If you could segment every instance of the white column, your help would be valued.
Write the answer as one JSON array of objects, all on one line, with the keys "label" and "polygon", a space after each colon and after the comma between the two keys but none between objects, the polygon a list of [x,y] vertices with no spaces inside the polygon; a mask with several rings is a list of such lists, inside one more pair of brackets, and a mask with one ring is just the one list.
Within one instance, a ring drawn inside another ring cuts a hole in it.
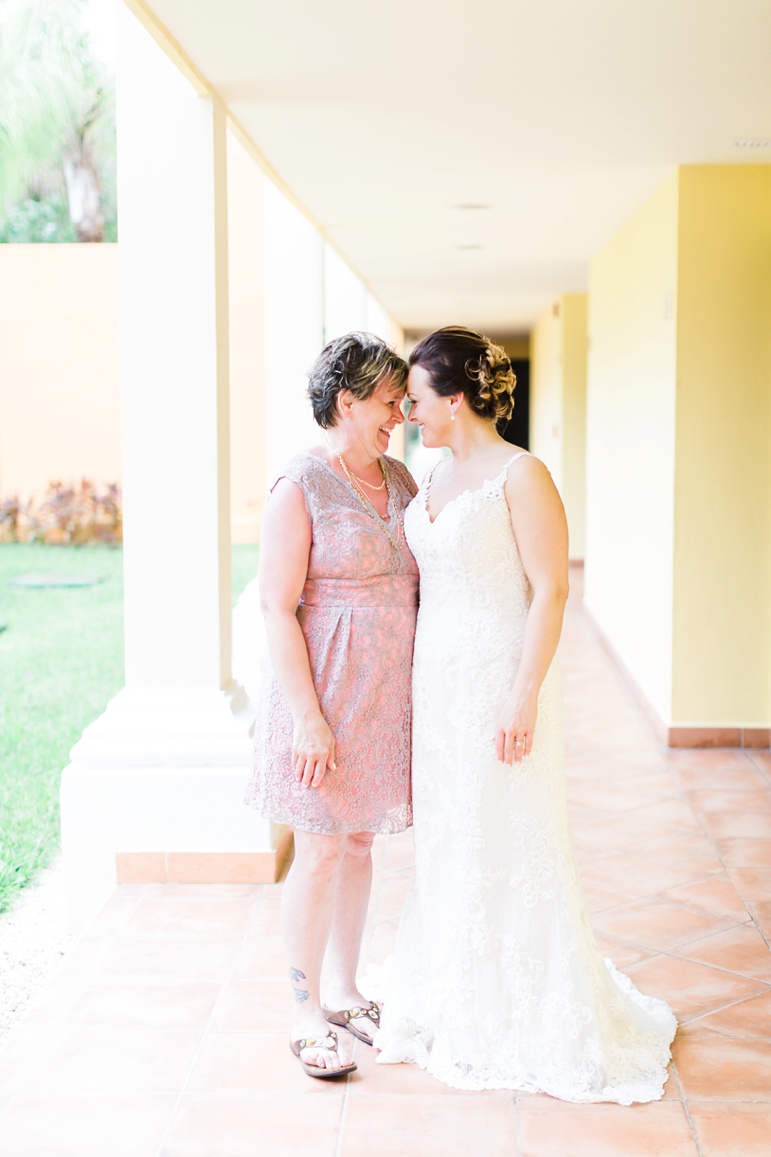
[{"label": "white column", "polygon": [[226,133],[224,109],[218,100],[195,92],[134,16],[119,6],[118,132],[122,426],[123,441],[126,686],[76,744],[62,783],[62,831],[71,925],[81,927],[114,884],[118,880],[165,879],[209,881],[250,877],[250,871],[269,868],[272,855],[270,825],[241,803],[250,758],[249,720],[235,714],[245,699],[230,675],[230,584]]},{"label": "white column", "polygon": [[366,318],[366,306],[367,292],[363,283],[333,248],[327,242],[324,246],[324,339],[326,343],[351,331],[367,329]]},{"label": "white column", "polygon": [[[265,178],[263,204],[265,333],[264,353],[267,475],[269,484],[292,455],[320,441],[322,435],[315,423],[307,396],[307,374],[324,342],[324,268],[323,241],[317,229],[269,179]],[[256,578],[242,592],[233,616],[234,658],[237,675],[252,699],[256,696],[265,641],[258,585]]]},{"label": "white column", "polygon": [[365,298],[365,326],[366,330],[377,335],[389,344],[394,345],[398,350],[399,346],[394,340],[393,324],[389,316],[379,301],[368,291]]},{"label": "white column", "polygon": [[319,441],[320,433],[314,422],[306,393],[308,372],[323,345],[323,276],[322,239],[317,229],[288,200],[272,182],[266,179],[264,209],[265,213],[265,341],[268,479],[272,479],[283,464],[297,452]]}]

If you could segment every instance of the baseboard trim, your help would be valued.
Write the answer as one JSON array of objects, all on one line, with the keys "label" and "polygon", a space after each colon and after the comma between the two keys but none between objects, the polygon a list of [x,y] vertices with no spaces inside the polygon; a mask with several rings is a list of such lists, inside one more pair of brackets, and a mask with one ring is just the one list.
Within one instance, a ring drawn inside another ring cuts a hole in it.
[{"label": "baseboard trim", "polygon": [[734,728],[678,726],[667,728],[667,745],[672,748],[702,748],[725,747],[748,749],[765,749],[771,745],[771,728]]},{"label": "baseboard trim", "polygon": [[256,884],[275,883],[281,876],[293,846],[293,833],[289,827],[282,832],[275,850],[268,852],[122,852],[115,853],[117,884],[162,883],[205,884]]},{"label": "baseboard trim", "polygon": [[771,744],[771,728],[717,727],[691,726],[666,726],[632,675],[619,654],[585,605],[583,603],[583,612],[598,640],[620,675],[638,706],[647,719],[658,739],[668,748],[736,748],[753,750],[770,748]]}]

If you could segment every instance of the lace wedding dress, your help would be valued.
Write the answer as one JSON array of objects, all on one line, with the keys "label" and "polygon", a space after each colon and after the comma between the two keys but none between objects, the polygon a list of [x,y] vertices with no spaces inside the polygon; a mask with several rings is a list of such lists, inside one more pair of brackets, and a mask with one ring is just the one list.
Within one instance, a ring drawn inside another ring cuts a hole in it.
[{"label": "lace wedding dress", "polygon": [[428,512],[426,483],[406,511],[405,530],[420,571],[420,602],[413,668],[413,784],[415,876],[402,918],[386,987],[382,1026],[376,1038],[380,1063],[414,1062],[453,1088],[537,1090],[573,1102],[612,1101],[624,1104],[661,1098],[676,1022],[666,1003],[644,996],[598,952],[587,917],[569,835],[565,798],[561,684],[556,662],[541,686],[532,754],[514,768],[497,761],[493,740],[498,710],[515,677],[522,650],[531,592],[517,549],[503,488],[512,459],[497,478],[452,500],[431,522]]}]

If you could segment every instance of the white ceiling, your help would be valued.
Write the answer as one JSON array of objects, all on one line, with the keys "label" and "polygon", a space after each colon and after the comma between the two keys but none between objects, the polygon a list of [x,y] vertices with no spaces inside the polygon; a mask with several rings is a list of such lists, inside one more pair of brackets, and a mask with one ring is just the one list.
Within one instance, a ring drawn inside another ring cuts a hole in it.
[{"label": "white ceiling", "polygon": [[771,148],[736,148],[735,139],[771,139],[771,0],[401,0],[152,0],[147,4],[228,105],[264,156],[397,320],[411,332],[460,321],[499,334],[523,332],[555,295],[586,288],[588,261],[677,164],[771,162]]}]

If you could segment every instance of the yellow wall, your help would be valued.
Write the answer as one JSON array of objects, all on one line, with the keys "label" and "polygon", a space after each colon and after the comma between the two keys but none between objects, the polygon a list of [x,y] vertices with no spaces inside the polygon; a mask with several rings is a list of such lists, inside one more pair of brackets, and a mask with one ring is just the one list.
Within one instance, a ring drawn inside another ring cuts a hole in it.
[{"label": "yellow wall", "polygon": [[0,245],[0,498],[17,494],[24,500],[41,497],[52,479],[71,485],[85,476],[101,484],[120,480],[117,245]]},{"label": "yellow wall", "polygon": [[687,166],[677,171],[597,257],[590,273],[588,418],[586,602],[591,612],[664,723],[677,728],[767,728],[771,719],[771,165]]},{"label": "yellow wall", "polygon": [[531,337],[530,442],[532,451],[547,464],[565,503],[570,533],[570,556],[572,560],[584,559],[585,515],[585,472],[586,344],[586,294],[564,295],[539,317]]},{"label": "yellow wall", "polygon": [[558,488],[562,491],[563,482],[562,473],[561,433],[562,427],[562,326],[559,301],[555,301],[552,306],[541,314],[531,334],[530,413],[530,450],[547,465]]},{"label": "yellow wall", "polygon": [[[24,500],[41,497],[52,479],[72,484],[85,477],[103,484],[121,479],[117,245],[37,245],[0,245],[0,499],[17,494]],[[235,138],[229,135],[228,148],[230,237],[231,499],[233,540],[256,541],[265,490],[264,337],[262,246],[262,174]]]},{"label": "yellow wall", "polygon": [[678,378],[675,491],[674,626],[672,717],[678,724],[768,726],[771,715],[771,383],[771,165],[689,166],[680,171],[680,234],[677,373]]},{"label": "yellow wall", "polygon": [[231,498],[231,523],[233,540],[237,542],[257,541],[266,492],[265,395],[263,222],[264,180],[261,170],[232,132],[228,134],[228,177],[230,370]]},{"label": "yellow wall", "polygon": [[586,502],[586,561],[585,598],[588,608],[661,718],[669,722],[671,698],[675,441],[676,343],[674,312],[677,289],[678,174],[674,174],[591,262],[589,285]]},{"label": "yellow wall", "polygon": [[563,295],[562,302],[563,420],[562,455],[563,491],[570,534],[570,557],[574,560],[584,560],[585,547],[586,415],[587,339],[587,298],[585,294]]},{"label": "yellow wall", "polygon": [[513,337],[507,338],[501,343],[507,355],[512,359],[529,359],[530,355],[530,338],[528,334],[520,337]]}]

